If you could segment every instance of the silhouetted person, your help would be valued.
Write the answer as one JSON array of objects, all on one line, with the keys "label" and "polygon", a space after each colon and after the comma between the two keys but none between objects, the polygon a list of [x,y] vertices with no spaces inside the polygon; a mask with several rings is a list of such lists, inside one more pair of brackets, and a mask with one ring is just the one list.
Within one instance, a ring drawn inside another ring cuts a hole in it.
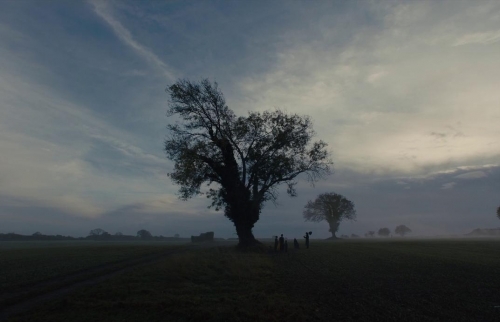
[{"label": "silhouetted person", "polygon": [[284,238],[282,233],[279,239],[279,245],[280,251],[284,251]]},{"label": "silhouetted person", "polygon": [[305,237],[304,235],[306,247],[307,250],[309,247],[309,234],[307,231]]},{"label": "silhouetted person", "polygon": [[274,247],[274,248],[275,253],[278,249],[278,236],[275,236]]},{"label": "silhouetted person", "polygon": [[299,249],[300,247],[298,242],[296,238],[294,238],[294,247],[295,249]]},{"label": "silhouetted person", "polygon": [[288,243],[286,239],[285,238],[284,245],[284,251],[287,252],[288,248]]}]

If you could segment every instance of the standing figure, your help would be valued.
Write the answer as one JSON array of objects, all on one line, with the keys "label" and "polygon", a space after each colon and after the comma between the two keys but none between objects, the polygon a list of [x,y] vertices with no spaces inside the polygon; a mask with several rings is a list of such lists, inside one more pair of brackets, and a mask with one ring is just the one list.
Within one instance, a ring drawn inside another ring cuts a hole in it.
[{"label": "standing figure", "polygon": [[280,251],[284,251],[284,238],[282,233],[279,239],[279,247]]},{"label": "standing figure", "polygon": [[294,238],[294,247],[295,249],[299,249],[300,247],[298,242],[296,238]]},{"label": "standing figure", "polygon": [[275,253],[278,249],[278,236],[275,236],[274,247],[274,248]]},{"label": "standing figure", "polygon": [[287,252],[288,250],[288,244],[287,239],[285,239],[284,244],[284,251]]},{"label": "standing figure", "polygon": [[306,247],[307,250],[309,247],[309,234],[307,231],[305,237],[304,235]]}]

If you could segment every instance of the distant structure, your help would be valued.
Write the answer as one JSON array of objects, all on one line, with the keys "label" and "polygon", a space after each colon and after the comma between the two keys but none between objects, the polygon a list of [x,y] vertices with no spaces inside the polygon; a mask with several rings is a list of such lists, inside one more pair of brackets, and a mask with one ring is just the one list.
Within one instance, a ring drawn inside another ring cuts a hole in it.
[{"label": "distant structure", "polygon": [[207,233],[202,233],[198,236],[191,236],[191,240],[193,243],[200,242],[210,242],[214,241],[214,232],[205,232]]}]

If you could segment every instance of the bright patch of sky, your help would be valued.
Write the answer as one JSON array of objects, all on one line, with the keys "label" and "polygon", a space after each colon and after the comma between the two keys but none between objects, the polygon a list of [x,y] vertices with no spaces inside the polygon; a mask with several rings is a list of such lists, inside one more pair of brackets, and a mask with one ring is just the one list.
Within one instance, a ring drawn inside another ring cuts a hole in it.
[{"label": "bright patch of sky", "polygon": [[255,229],[257,237],[285,233],[293,239],[306,230],[316,231],[313,237],[328,237],[327,224],[304,223],[300,212],[307,201],[324,192],[337,191],[355,202],[358,210],[357,222],[341,224],[339,234],[362,233],[406,223],[416,235],[462,234],[474,228],[500,226],[493,212],[500,204],[500,104],[500,4],[496,1],[387,1],[367,2],[349,1],[241,2],[219,1],[59,1],[44,2],[34,1],[5,1],[0,4],[0,203],[0,232],[42,233],[85,235],[93,228],[134,233],[144,227],[156,235],[189,235],[212,229],[221,237],[233,237],[234,229],[222,214],[206,208],[208,201],[203,197],[181,202],[167,175],[174,165],[163,155],[163,141],[167,134],[167,86],[179,78],[197,80],[207,77],[218,82],[231,108],[240,116],[250,111],[280,108],[292,113],[311,115],[318,137],[330,144],[336,173],[313,188],[306,183],[299,185],[299,196],[291,200],[283,192],[277,207],[267,204]]}]

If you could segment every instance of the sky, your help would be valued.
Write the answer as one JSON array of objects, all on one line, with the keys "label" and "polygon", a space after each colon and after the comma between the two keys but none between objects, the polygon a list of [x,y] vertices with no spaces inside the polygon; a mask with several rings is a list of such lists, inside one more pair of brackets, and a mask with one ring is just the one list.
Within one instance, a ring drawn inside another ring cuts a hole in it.
[{"label": "sky", "polygon": [[177,1],[7,1],[0,1],[0,233],[86,235],[94,228],[134,235],[140,229],[148,229],[153,235],[188,236],[214,230],[216,237],[236,237],[233,225],[222,213],[208,208],[209,201],[203,196],[184,201],[178,198],[178,189],[167,176],[174,166],[166,157],[162,146],[168,135],[168,96],[165,89],[179,79],[217,81],[231,110],[244,117],[248,112],[278,109],[311,117],[318,138],[328,143],[334,164],[334,174],[312,186],[301,178],[293,199],[282,190],[277,204],[266,204],[253,233],[260,238],[283,233],[290,238],[300,238],[305,231],[313,231],[312,238],[329,238],[328,224],[305,222],[301,214],[306,203],[324,192],[341,193],[356,204],[357,221],[341,223],[338,235],[363,234],[367,231],[404,224],[411,228],[414,236],[462,235],[476,228],[500,228],[495,212],[500,202],[500,1]]}]

